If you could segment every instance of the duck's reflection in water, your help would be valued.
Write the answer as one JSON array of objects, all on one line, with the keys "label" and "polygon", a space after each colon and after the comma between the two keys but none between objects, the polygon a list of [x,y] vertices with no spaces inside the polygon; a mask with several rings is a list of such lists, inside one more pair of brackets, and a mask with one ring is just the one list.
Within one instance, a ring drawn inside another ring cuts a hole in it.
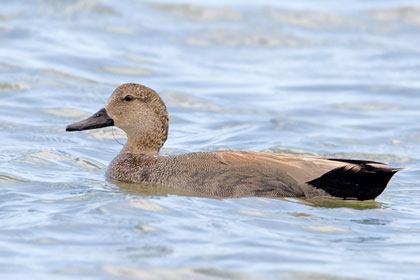
[{"label": "duck's reflection in water", "polygon": [[[122,190],[132,195],[137,195],[155,197],[160,196],[165,197],[171,195],[190,197],[197,197],[217,199],[241,198],[241,196],[227,196],[222,197],[218,196],[210,196],[179,189],[157,184],[149,183],[128,183],[110,179],[108,181],[118,186]],[[330,197],[302,198],[267,197],[264,197],[278,200],[285,201],[307,205],[307,206],[329,208],[350,208],[358,210],[371,209],[383,208],[386,204],[372,200],[361,201],[359,200],[347,200],[338,198]]]},{"label": "duck's reflection in water", "polygon": [[165,196],[172,195],[192,197],[200,197],[219,198],[223,198],[221,197],[206,196],[198,193],[190,192],[192,191],[183,190],[162,185],[153,183],[128,183],[115,180],[109,178],[108,181],[118,186],[122,190],[132,195],[151,196]]}]

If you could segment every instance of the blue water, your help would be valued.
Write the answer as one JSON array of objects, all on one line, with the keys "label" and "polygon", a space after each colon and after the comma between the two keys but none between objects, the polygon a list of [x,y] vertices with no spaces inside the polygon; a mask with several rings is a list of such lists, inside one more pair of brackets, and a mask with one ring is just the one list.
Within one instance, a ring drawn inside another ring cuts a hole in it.
[{"label": "blue water", "polygon": [[[420,121],[420,3],[416,1],[269,1],[183,1],[38,0],[34,1],[3,1],[0,6],[0,279],[202,279],[419,279],[420,263]],[[280,152],[383,161],[393,166],[407,168],[394,177],[385,191],[375,202],[253,198],[223,199],[184,196],[177,193],[106,181],[105,167],[120,150],[126,136],[120,130],[109,128],[78,133],[65,133],[65,126],[92,114],[102,107],[115,87],[124,82],[143,83],[159,92],[167,105],[170,116],[169,138],[161,153],[168,154],[225,149]]]}]

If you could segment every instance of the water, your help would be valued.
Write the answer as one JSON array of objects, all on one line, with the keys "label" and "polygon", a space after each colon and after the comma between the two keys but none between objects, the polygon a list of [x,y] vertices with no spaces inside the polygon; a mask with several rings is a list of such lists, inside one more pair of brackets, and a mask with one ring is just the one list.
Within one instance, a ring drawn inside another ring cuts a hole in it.
[{"label": "water", "polygon": [[[92,1],[39,0],[33,1],[2,1],[0,12],[0,279],[387,279],[419,279],[420,263],[420,172],[420,79],[420,4],[416,1],[385,0],[344,2],[340,1],[219,1]],[[383,194],[374,202],[307,201],[296,199],[247,198],[218,200],[202,197],[190,197],[167,191],[109,182],[104,177],[106,166],[122,147],[114,139],[122,143],[126,140],[121,130],[109,128],[78,133],[65,133],[65,126],[95,112],[103,106],[113,89],[123,82],[139,82],[156,89],[167,103],[170,116],[169,139],[161,153],[167,154],[224,149],[282,152],[383,161],[406,170],[397,174]]]}]

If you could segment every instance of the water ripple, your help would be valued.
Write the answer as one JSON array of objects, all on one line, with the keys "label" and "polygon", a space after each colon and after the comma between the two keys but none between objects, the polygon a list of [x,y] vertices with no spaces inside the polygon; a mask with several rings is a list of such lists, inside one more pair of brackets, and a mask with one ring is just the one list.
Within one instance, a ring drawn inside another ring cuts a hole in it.
[{"label": "water ripple", "polygon": [[[354,1],[347,6],[332,0],[314,1],[202,1],[198,4],[181,1],[39,0],[21,4],[15,1],[4,1],[0,7],[0,191],[0,279],[90,278],[177,279],[331,279],[342,280],[371,279],[418,279],[420,225],[419,96],[419,5],[414,1]],[[263,151],[379,161],[407,169],[396,174],[383,194],[375,201],[346,201],[334,199],[258,198],[216,199],[150,184],[129,184],[106,180],[106,166],[119,151],[126,138],[122,130],[109,128],[75,133],[64,132],[66,125],[89,116],[103,106],[116,85],[127,82],[139,82],[156,89],[167,103],[170,120],[169,138],[161,153],[167,154],[224,149]]]}]

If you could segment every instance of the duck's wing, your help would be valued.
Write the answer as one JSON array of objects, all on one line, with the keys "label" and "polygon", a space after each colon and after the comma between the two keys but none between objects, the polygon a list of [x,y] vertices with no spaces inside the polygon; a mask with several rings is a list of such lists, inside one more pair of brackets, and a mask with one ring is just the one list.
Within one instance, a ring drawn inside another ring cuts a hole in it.
[{"label": "duck's wing", "polygon": [[216,152],[225,163],[232,166],[246,166],[250,169],[263,169],[267,171],[275,172],[279,170],[285,173],[296,181],[298,185],[311,181],[320,177],[326,173],[337,168],[340,168],[348,165],[348,163],[339,161],[334,161],[322,158],[309,156],[302,156],[286,154],[279,154],[262,152],[244,151],[220,151]]},{"label": "duck's wing", "polygon": [[264,173],[278,174],[288,180],[292,179],[300,187],[307,197],[315,196],[325,194],[340,198],[366,200],[376,198],[385,188],[391,178],[399,169],[391,168],[382,163],[370,161],[351,160],[343,159],[330,159],[308,156],[301,156],[285,154],[278,154],[261,152],[219,151],[217,154],[225,164],[236,166],[244,166],[264,170]]}]

